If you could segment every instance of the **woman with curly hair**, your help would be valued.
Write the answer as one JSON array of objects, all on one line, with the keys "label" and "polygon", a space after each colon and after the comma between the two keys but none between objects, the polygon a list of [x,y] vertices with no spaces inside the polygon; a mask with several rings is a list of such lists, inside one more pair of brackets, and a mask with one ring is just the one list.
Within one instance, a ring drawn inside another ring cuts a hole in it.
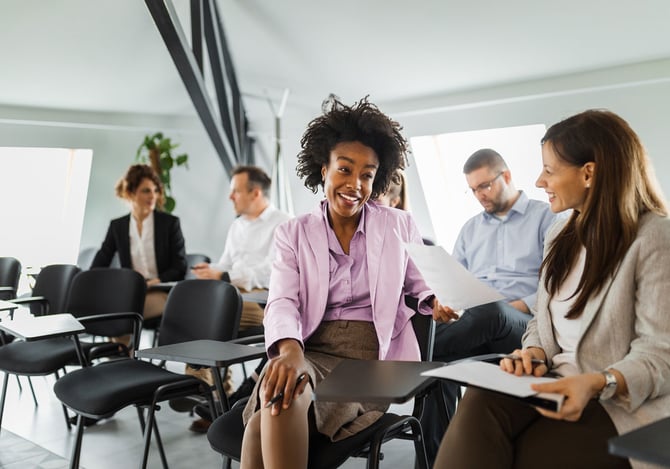
[{"label": "woman with curly hair", "polygon": [[[311,391],[342,359],[420,360],[419,347],[410,320],[415,311],[405,306],[405,294],[417,299],[420,312],[442,318],[444,313],[403,247],[404,242],[421,243],[421,236],[409,213],[380,206],[371,201],[387,190],[395,171],[405,166],[407,143],[400,132],[401,127],[365,99],[350,107],[333,98],[324,114],[311,122],[302,138],[297,171],[314,193],[321,187],[326,197],[314,212],[300,216],[279,226],[275,235],[276,256],[271,275],[268,301],[265,311],[265,340],[269,361],[244,411],[245,429],[241,462],[241,468],[307,468],[309,436],[318,432],[334,441],[353,435],[376,421],[387,410],[385,406],[355,403],[311,402]],[[284,397],[268,407],[271,398],[280,394]]]}]

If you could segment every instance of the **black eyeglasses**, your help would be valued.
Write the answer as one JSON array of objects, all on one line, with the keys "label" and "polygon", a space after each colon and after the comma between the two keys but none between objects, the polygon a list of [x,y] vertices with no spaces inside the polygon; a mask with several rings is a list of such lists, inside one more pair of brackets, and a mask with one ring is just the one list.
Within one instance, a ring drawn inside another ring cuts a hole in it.
[{"label": "black eyeglasses", "polygon": [[501,171],[491,180],[481,184],[474,188],[470,188],[466,190],[466,194],[470,191],[475,195],[478,193],[482,193],[489,192],[491,189],[493,184],[500,176],[504,174],[504,171]]}]

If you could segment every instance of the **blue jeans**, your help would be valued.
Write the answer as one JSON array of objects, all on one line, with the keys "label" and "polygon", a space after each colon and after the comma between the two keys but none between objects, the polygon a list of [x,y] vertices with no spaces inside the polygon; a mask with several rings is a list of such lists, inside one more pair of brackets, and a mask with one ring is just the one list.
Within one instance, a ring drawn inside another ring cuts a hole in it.
[{"label": "blue jeans", "polygon": [[[465,310],[461,318],[448,324],[440,323],[436,325],[433,360],[447,362],[487,353],[508,353],[521,346],[521,339],[531,315],[519,311],[503,301],[498,301]],[[429,463],[431,466],[447,427],[439,414],[437,396],[429,395],[426,400],[423,415],[421,420]],[[443,396],[446,404],[449,417],[453,415],[460,392],[460,385],[445,380],[440,383]]]}]

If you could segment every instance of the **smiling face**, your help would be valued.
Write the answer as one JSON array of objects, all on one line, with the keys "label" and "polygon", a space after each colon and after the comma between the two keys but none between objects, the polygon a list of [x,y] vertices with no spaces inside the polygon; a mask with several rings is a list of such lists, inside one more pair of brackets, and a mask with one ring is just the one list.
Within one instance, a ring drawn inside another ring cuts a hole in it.
[{"label": "smiling face", "polygon": [[140,183],[135,191],[130,194],[130,199],[133,213],[138,217],[142,219],[149,215],[155,208],[159,197],[160,197],[160,190],[153,181],[145,177]]},{"label": "smiling face", "polygon": [[550,141],[542,144],[543,169],[536,182],[536,186],[545,190],[548,196],[552,212],[557,213],[569,209],[573,209],[579,212],[582,211],[587,197],[591,182],[595,163],[591,162],[587,163],[583,166],[576,166],[568,163],[559,157]]},{"label": "smiling face", "polygon": [[357,221],[363,207],[370,197],[379,162],[377,155],[373,149],[358,142],[343,142],[336,145],[331,152],[328,166],[322,167],[322,176],[324,183],[324,192],[329,204],[329,213],[333,222],[344,222],[352,220]]}]

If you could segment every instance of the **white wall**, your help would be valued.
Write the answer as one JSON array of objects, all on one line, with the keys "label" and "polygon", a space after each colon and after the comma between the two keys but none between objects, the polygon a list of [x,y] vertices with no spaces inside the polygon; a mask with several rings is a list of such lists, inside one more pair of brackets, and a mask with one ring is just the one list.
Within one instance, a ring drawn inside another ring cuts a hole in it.
[{"label": "white wall", "polygon": [[[34,146],[76,148],[89,148],[93,150],[93,161],[81,243],[81,247],[100,246],[110,219],[128,213],[128,206],[114,195],[114,187],[129,165],[134,163],[135,153],[145,134],[163,131],[181,146],[176,150],[189,154],[189,171],[179,167],[172,171],[174,195],[177,201],[176,215],[180,217],[188,252],[201,252],[217,258],[221,253],[228,227],[233,217],[228,198],[229,182],[223,168],[198,120],[194,118],[181,118],[147,115],[130,115],[82,113],[52,110],[0,107],[0,140],[3,146]],[[21,203],[17,200],[2,203]]]}]

